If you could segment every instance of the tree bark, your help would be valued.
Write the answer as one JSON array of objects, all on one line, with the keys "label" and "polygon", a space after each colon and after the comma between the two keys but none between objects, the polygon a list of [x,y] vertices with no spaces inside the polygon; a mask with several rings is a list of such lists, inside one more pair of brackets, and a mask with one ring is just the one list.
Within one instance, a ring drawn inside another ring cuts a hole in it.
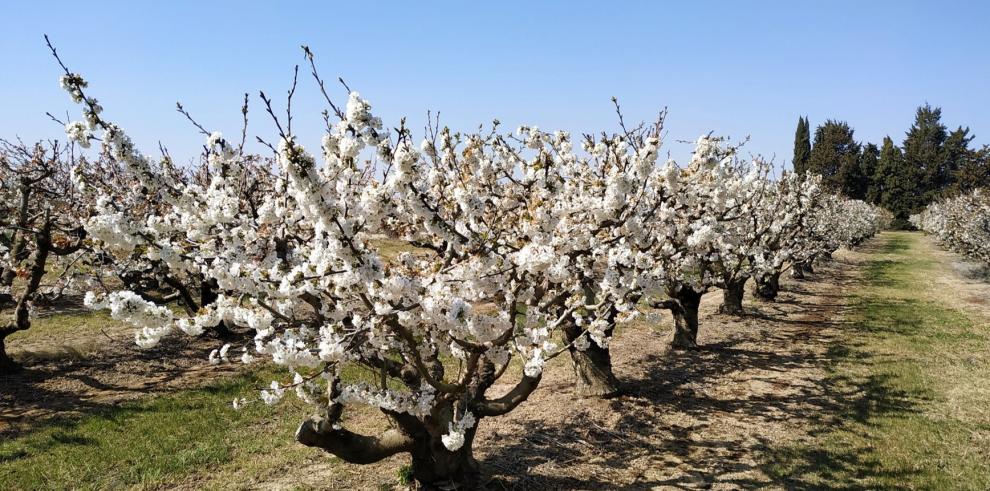
[{"label": "tree bark", "polygon": [[749,277],[728,282],[723,290],[723,300],[722,304],[719,308],[719,312],[723,314],[734,315],[740,315],[744,314],[744,310],[742,304],[745,288],[745,284]]},{"label": "tree bark", "polygon": [[[11,239],[10,255],[12,267],[5,270],[0,275],[0,285],[10,287],[13,283],[14,278],[16,274],[16,264],[23,260],[26,253],[27,234],[22,230],[15,230]],[[18,229],[22,229],[27,228],[29,219],[29,211],[30,199],[32,192],[32,181],[26,177],[21,177],[19,185],[19,198],[18,213],[16,223]]]},{"label": "tree bark", "polygon": [[442,436],[447,430],[439,425],[432,431],[416,418],[405,415],[396,421],[398,428],[388,430],[378,436],[369,436],[357,434],[342,428],[334,428],[328,419],[310,418],[301,425],[296,433],[297,441],[308,446],[321,448],[345,461],[356,464],[370,464],[400,453],[409,453],[412,458],[412,474],[421,489],[476,489],[480,478],[479,464],[473,457],[472,447],[477,425],[465,431],[463,445],[455,451],[448,450],[443,444]]},{"label": "tree bark", "polygon": [[463,446],[455,451],[448,450],[443,444],[441,438],[433,438],[423,441],[418,441],[410,453],[412,458],[412,473],[420,488],[426,490],[470,490],[477,489],[480,481],[480,466],[473,456],[472,448],[477,426],[465,431]]},{"label": "tree bark", "polygon": [[[586,396],[607,398],[617,395],[620,390],[619,383],[613,373],[609,348],[601,346],[588,336],[589,345],[585,350],[581,350],[574,346],[574,341],[584,333],[584,328],[569,322],[563,329],[564,341],[568,344],[568,348],[575,374],[575,382],[579,393]],[[604,333],[610,338],[614,330],[614,324],[617,313],[614,308],[610,308],[606,319],[609,326]],[[584,290],[587,304],[594,304],[596,296],[592,286],[585,285]]]},{"label": "tree bark", "polygon": [[52,224],[47,212],[43,224],[35,238],[35,250],[32,257],[28,280],[16,304],[13,314],[13,318],[7,325],[0,327],[0,373],[9,373],[20,369],[19,365],[14,362],[6,352],[5,339],[13,333],[29,329],[31,325],[30,312],[30,303],[36,294],[46,270],[47,259],[53,250],[51,236]]},{"label": "tree bark", "polygon": [[677,350],[697,349],[698,319],[698,311],[702,295],[690,288],[683,288],[671,296],[677,307],[670,309],[674,318],[675,328],[674,336],[671,343],[671,348]]},{"label": "tree bark", "polygon": [[779,285],[780,271],[774,274],[755,281],[754,296],[761,301],[774,301],[779,293]]},{"label": "tree bark", "polygon": [[[580,350],[572,345],[568,348],[575,374],[577,390],[581,395],[607,398],[617,395],[620,390],[619,383],[612,370],[610,350],[600,346],[591,339],[590,345],[584,350]],[[565,342],[571,343],[584,332],[581,327],[571,324],[564,328]],[[606,334],[611,335],[611,327]]]}]

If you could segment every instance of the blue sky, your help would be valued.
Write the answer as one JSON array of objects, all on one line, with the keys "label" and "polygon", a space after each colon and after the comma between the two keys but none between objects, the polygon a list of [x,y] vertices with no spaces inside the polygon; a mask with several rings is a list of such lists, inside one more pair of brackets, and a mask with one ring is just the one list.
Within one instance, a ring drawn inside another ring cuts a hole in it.
[{"label": "blue sky", "polygon": [[[107,117],[123,125],[145,151],[153,154],[161,140],[179,160],[195,156],[203,140],[173,107],[180,100],[205,127],[232,135],[240,131],[240,103],[245,92],[252,94],[251,133],[272,140],[273,128],[255,95],[263,89],[282,107],[295,64],[304,64],[300,44],[310,45],[325,79],[340,76],[372,102],[375,111],[392,127],[405,115],[414,129],[423,127],[427,109],[440,110],[444,124],[467,130],[497,118],[509,129],[523,123],[576,132],[613,130],[618,126],[609,97],[618,96],[628,120],[650,119],[664,106],[669,107],[667,150],[680,160],[691,153],[687,141],[710,131],[735,138],[752,137],[747,150],[784,162],[790,159],[797,116],[808,115],[815,126],[830,117],[849,121],[860,140],[877,141],[889,134],[899,141],[912,120],[915,108],[926,101],[941,107],[946,124],[971,126],[978,144],[990,142],[990,32],[985,26],[990,2],[567,2],[386,2],[169,2],[10,2],[3,9],[0,137],[62,138],[62,131],[44,112],[79,114],[56,83],[60,71],[44,45],[43,33],[49,34],[69,67],[91,81],[89,93],[101,100]],[[321,97],[302,65],[293,122],[304,143],[316,148],[321,127]],[[342,102],[344,90],[333,87]]]}]

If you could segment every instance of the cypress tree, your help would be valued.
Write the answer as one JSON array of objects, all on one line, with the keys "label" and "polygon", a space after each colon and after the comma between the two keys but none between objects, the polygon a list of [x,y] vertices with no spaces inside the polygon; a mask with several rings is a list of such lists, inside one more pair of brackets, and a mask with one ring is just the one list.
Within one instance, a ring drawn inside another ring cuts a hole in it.
[{"label": "cypress tree", "polygon": [[878,169],[879,149],[874,143],[867,143],[863,148],[860,157],[860,167],[865,176],[866,186],[864,194],[864,200],[872,204],[879,204],[882,187],[877,179]]},{"label": "cypress tree", "polygon": [[916,201],[918,173],[916,169],[909,166],[904,159],[900,148],[896,146],[888,135],[884,139],[880,152],[874,179],[880,189],[880,205],[894,214],[894,221],[892,225],[896,228],[906,228],[910,226],[908,220]]},{"label": "cypress tree", "polygon": [[807,170],[807,163],[811,152],[810,129],[807,117],[799,117],[797,128],[795,134],[793,159],[792,164],[795,172],[802,176]]}]

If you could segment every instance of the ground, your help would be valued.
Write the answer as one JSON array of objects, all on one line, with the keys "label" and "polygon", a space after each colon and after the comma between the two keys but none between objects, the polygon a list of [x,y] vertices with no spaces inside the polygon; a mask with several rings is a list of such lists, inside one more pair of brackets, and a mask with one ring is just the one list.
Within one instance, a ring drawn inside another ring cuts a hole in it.
[{"label": "ground", "polygon": [[[990,303],[990,286],[972,265],[938,249],[921,234],[887,232],[855,251],[840,251],[805,281],[787,280],[777,303],[748,302],[746,317],[717,315],[718,292],[707,295],[703,301],[699,352],[668,352],[665,347],[671,333],[669,316],[656,325],[644,319],[619,328],[613,347],[615,369],[627,392],[609,401],[583,398],[575,393],[567,360],[555,359],[537,393],[507,417],[483,419],[475,446],[488,489],[878,489],[990,489]],[[306,409],[290,400],[276,410],[257,404],[236,412],[229,405],[234,397],[247,395],[271,377],[265,367],[246,373],[204,364],[205,354],[220,343],[214,339],[197,340],[165,352],[132,349],[129,332],[99,314],[57,313],[11,342],[12,353],[31,362],[25,373],[0,380],[0,489],[66,488],[309,489],[401,489],[406,456],[367,466],[350,465],[292,442],[291,435]],[[348,426],[371,434],[382,424],[372,410],[351,415]]]}]

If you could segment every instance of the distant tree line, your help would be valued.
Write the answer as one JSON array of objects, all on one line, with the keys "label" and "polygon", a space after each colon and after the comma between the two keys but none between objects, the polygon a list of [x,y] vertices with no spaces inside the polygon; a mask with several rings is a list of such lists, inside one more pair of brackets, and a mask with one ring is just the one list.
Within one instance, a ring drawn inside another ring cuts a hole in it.
[{"label": "distant tree line", "polygon": [[849,197],[882,206],[894,214],[894,227],[909,228],[908,216],[920,211],[929,203],[943,196],[959,195],[980,187],[990,186],[990,146],[970,148],[973,137],[968,128],[959,127],[951,132],[941,121],[941,109],[925,104],[917,109],[916,118],[899,147],[889,135],[880,144],[856,142],[853,129],[845,121],[829,120],[815,128],[813,141],[808,118],[799,118],[795,135],[793,165],[795,171],[800,174],[812,173],[821,175],[826,186]]}]

